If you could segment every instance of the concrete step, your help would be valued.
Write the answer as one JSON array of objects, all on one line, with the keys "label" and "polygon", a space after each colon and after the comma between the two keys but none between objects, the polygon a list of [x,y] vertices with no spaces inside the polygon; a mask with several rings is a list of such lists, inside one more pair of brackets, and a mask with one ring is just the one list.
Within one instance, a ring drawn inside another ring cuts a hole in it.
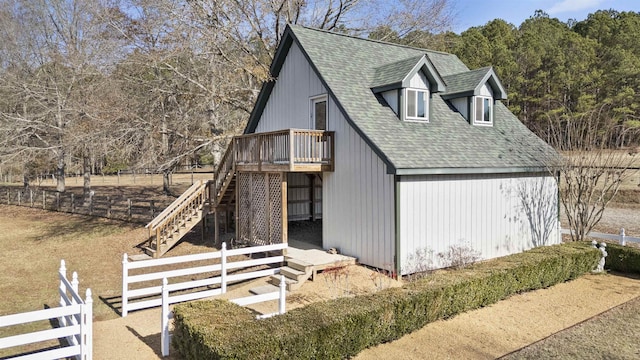
[{"label": "concrete step", "polygon": [[303,282],[307,280],[311,274],[311,268],[308,268],[308,271],[303,271],[289,267],[290,266],[280,267],[280,274],[281,274],[288,278],[293,279],[299,282]]},{"label": "concrete step", "polygon": [[[286,287],[287,291],[294,291],[300,288],[301,287],[303,282],[299,282],[296,280],[285,277],[285,279]],[[275,286],[279,286],[281,279],[281,275],[272,275],[269,280],[269,283]]]},{"label": "concrete step", "polygon": [[273,284],[267,284],[269,285],[265,285],[249,289],[249,292],[255,295],[259,295],[271,293],[275,292],[279,292],[279,286],[271,285]]},{"label": "concrete step", "polygon": [[286,260],[288,268],[292,268],[296,270],[305,272],[305,273],[311,268],[313,268],[313,265],[304,261],[297,259],[289,258]]}]

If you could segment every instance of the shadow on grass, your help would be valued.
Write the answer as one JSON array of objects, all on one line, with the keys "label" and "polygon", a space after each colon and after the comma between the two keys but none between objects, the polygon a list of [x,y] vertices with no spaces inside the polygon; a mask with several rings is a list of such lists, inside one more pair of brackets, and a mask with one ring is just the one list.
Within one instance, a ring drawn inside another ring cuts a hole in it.
[{"label": "shadow on grass", "polygon": [[108,297],[98,296],[99,299],[108,307],[115,312],[118,316],[122,316],[122,296],[116,296]]},{"label": "shadow on grass", "polygon": [[40,235],[33,240],[38,241],[45,241],[54,237],[59,238],[61,237],[73,239],[81,237],[88,238],[95,238],[112,235],[122,232],[135,229],[137,226],[133,224],[118,221],[79,215],[75,215],[67,221],[63,221],[49,222],[43,227]]},{"label": "shadow on grass", "polygon": [[162,359],[167,359],[172,360],[180,358],[173,347],[170,346],[170,355],[164,358],[161,353],[161,335],[160,333],[144,336],[135,329],[130,326],[126,326],[127,329],[141,341],[151,348],[158,357]]}]

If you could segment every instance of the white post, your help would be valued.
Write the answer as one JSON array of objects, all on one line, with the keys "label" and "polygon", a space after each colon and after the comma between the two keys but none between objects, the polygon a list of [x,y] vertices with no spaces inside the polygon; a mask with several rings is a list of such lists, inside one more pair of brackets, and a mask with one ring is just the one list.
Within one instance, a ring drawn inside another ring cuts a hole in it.
[{"label": "white post", "polygon": [[620,233],[620,243],[622,246],[626,246],[626,238],[625,229],[623,228],[621,228]]},{"label": "white post", "polygon": [[223,242],[221,246],[221,291],[223,294],[226,293],[226,289],[227,285],[226,280],[226,242]]},{"label": "white post", "polygon": [[280,287],[279,308],[279,314],[284,314],[286,311],[286,284],[285,277],[283,274],[281,277]]},{"label": "white post", "polygon": [[[79,284],[77,272],[74,271],[72,274],[72,283],[71,281],[73,295],[70,298],[72,305],[77,304],[77,302],[74,295],[79,295],[78,290],[78,286]],[[78,325],[78,320],[75,314],[69,316],[69,320],[71,326]],[[82,338],[78,339],[73,335],[68,338],[72,345],[78,345]],[[79,320],[82,321],[82,318]],[[81,315],[82,317],[82,312]]]},{"label": "white post", "polygon": [[[60,281],[59,289],[60,293],[60,306],[62,307],[66,306],[66,303],[63,296],[66,292],[66,288],[64,283],[62,279],[66,279],[66,265],[64,260],[62,259],[60,263],[59,273]],[[59,318],[59,326],[62,327],[66,326],[66,318],[63,316]]]},{"label": "white post", "polygon": [[169,300],[168,281],[166,277],[162,280],[162,300],[161,323],[161,350],[162,356],[168,356],[169,354]]},{"label": "white post", "polygon": [[92,310],[93,304],[92,293],[89,287],[86,291],[86,295],[84,304],[81,308],[80,341],[80,358],[83,360],[92,360],[93,347],[92,336],[92,316],[93,312]]},{"label": "white post", "polygon": [[128,293],[127,295],[128,285],[127,281],[128,275],[128,256],[126,253],[123,255],[122,266],[122,290],[121,311],[122,317],[126,317],[128,312],[127,310],[128,300]]}]

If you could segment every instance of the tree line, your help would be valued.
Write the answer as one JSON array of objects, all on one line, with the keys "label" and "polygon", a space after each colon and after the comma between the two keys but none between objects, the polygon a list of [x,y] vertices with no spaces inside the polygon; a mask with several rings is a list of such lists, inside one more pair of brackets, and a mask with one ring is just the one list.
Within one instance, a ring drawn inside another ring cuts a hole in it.
[{"label": "tree line", "polygon": [[533,131],[548,142],[559,147],[567,141],[565,131],[569,118],[591,117],[595,112],[602,121],[601,126],[615,128],[606,145],[613,148],[636,146],[639,140],[636,129],[640,128],[640,12],[620,12],[613,10],[600,10],[588,15],[585,20],[562,22],[541,11],[537,11],[518,26],[496,19],[482,26],[470,28],[459,35],[452,32],[435,34],[419,31],[401,34],[387,27],[380,27],[369,35],[373,38],[453,53],[472,69],[492,65],[509,94],[506,104],[515,115]]},{"label": "tree line", "polygon": [[91,172],[116,172],[120,169],[150,168],[165,175],[165,190],[168,190],[168,176],[180,163],[196,158],[202,163],[213,163],[231,136],[242,132],[263,81],[269,80],[269,67],[286,23],[299,24],[362,35],[384,23],[400,33],[415,31],[440,32],[449,27],[451,16],[450,0],[402,0],[392,5],[382,0],[0,0],[0,111],[0,166],[23,174],[26,185],[36,174],[55,173],[57,180],[57,191],[65,191],[64,173],[82,171],[85,175],[85,191],[89,190]]},{"label": "tree line", "polygon": [[575,118],[598,111],[599,117],[608,119],[598,126],[615,126],[615,134],[606,140],[608,147],[633,147],[639,139],[632,130],[640,127],[638,96],[640,89],[640,13],[599,10],[582,21],[561,22],[539,11],[517,27],[499,19],[457,34],[448,31],[455,20],[451,0],[402,0],[391,4],[381,0],[0,0],[0,144],[0,166],[23,174],[26,183],[38,174],[55,172],[59,191],[65,191],[64,172],[83,172],[87,192],[92,172],[112,173],[125,168],[151,169],[164,174],[167,191],[169,174],[182,163],[196,158],[200,164],[215,163],[231,137],[243,130],[262,83],[269,80],[269,67],[286,23],[299,24],[457,54],[471,68],[493,65],[509,94],[506,104],[528,127],[549,142],[563,138],[568,117]]}]

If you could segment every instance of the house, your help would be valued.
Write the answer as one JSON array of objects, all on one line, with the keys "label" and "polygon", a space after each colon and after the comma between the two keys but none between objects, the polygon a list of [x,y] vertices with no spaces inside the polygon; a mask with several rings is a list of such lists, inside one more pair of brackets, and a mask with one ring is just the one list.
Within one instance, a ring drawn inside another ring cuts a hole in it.
[{"label": "house", "polygon": [[444,266],[447,253],[452,247],[474,252],[486,259],[517,253],[535,246],[560,242],[557,185],[547,166],[555,151],[525,127],[502,103],[508,95],[491,67],[469,70],[455,55],[358,38],[299,26],[288,26],[285,31],[271,67],[272,80],[264,84],[243,135],[235,138],[216,172],[211,191],[215,224],[235,217],[237,238],[255,244],[286,241],[289,220],[322,218],[322,248],[337,248],[343,254],[357,257],[360,263],[379,268],[393,268],[403,274],[410,273],[417,258],[435,267]]}]

